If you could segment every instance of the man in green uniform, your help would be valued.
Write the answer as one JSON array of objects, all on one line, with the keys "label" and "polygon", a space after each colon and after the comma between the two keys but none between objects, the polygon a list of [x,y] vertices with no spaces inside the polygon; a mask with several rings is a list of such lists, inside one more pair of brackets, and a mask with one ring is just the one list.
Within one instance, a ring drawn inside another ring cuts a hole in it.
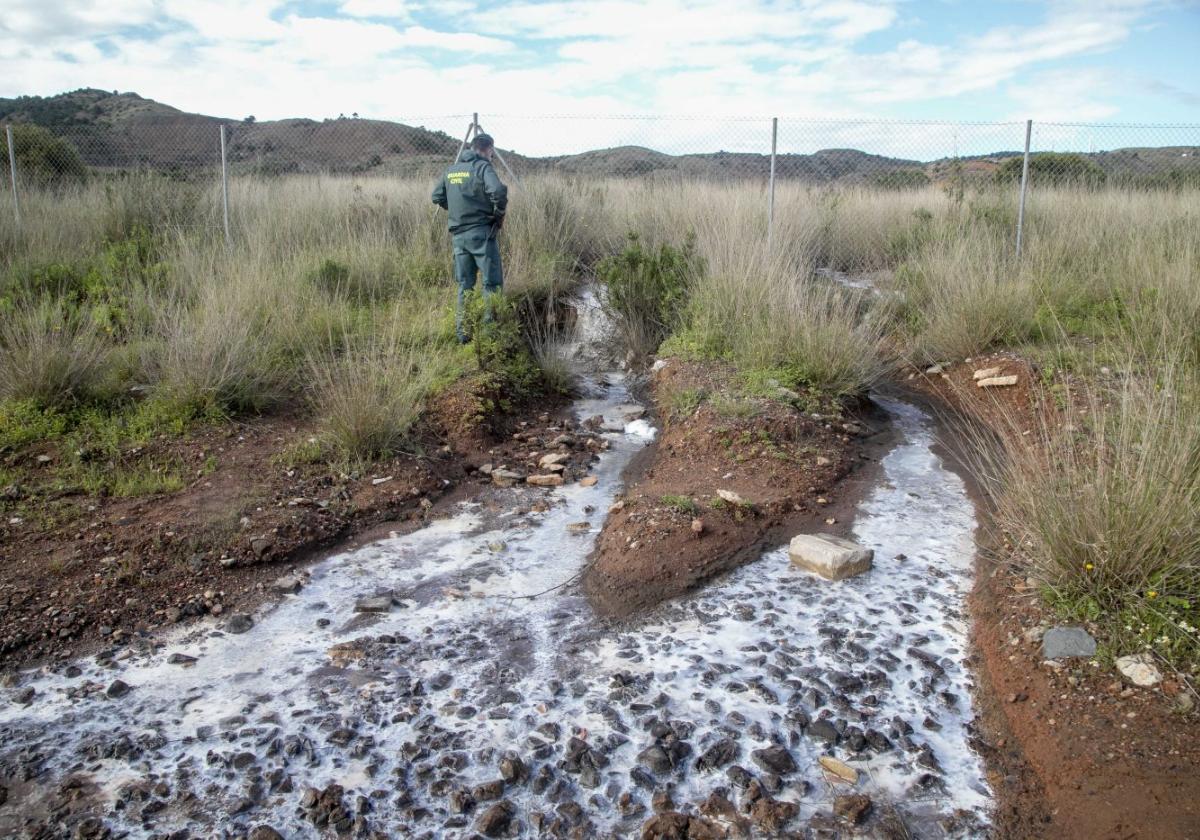
[{"label": "man in green uniform", "polygon": [[507,204],[507,188],[499,179],[491,162],[495,152],[493,138],[481,132],[446,171],[432,192],[432,202],[448,211],[448,227],[452,235],[455,273],[458,289],[456,328],[460,343],[466,343],[470,338],[464,330],[463,318],[464,300],[466,293],[475,289],[477,272],[482,277],[484,298],[502,290],[503,281],[501,260],[496,237],[504,221]]}]

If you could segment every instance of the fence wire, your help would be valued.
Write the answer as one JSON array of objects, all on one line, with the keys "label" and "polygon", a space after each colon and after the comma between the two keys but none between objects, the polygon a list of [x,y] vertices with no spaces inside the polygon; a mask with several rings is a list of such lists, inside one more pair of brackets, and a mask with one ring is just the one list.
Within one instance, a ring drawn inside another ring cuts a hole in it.
[{"label": "fence wire", "polygon": [[[216,189],[221,180],[323,177],[363,180],[432,179],[455,158],[473,122],[491,135],[517,177],[649,181],[666,185],[705,182],[745,183],[763,191],[764,216],[771,217],[775,192],[791,194],[798,190],[826,201],[844,191],[876,191],[882,203],[900,193],[921,191],[953,200],[986,191],[1018,213],[1023,181],[1029,212],[1036,213],[1039,191],[1115,189],[1152,190],[1200,188],[1200,125],[1121,125],[1033,122],[1026,150],[1026,122],[973,123],[925,121],[718,119],[708,117],[448,115],[404,118],[399,122],[357,118],[224,121],[206,116],[150,113],[118,120],[89,120],[78,115],[34,122],[11,113],[1,138],[4,168],[0,224],[19,224],[22,192],[58,191],[68,200],[70,185],[139,174]],[[226,132],[225,159],[221,160],[221,128]],[[222,212],[213,212],[213,225],[224,225]],[[874,223],[865,213],[861,225]]]}]

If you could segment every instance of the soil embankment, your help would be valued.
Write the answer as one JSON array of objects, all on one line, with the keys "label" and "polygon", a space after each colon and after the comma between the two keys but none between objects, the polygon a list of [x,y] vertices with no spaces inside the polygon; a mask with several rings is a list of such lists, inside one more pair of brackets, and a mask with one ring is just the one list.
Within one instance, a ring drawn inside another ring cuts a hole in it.
[{"label": "soil embankment", "polygon": [[[0,536],[0,668],[13,669],[44,661],[66,660],[103,646],[148,644],[153,632],[210,616],[249,611],[275,595],[275,581],[359,534],[416,528],[480,483],[492,483],[478,468],[490,462],[528,473],[553,439],[576,428],[564,413],[566,399],[552,399],[479,422],[469,382],[432,404],[411,446],[413,452],[376,463],[364,472],[338,470],[322,459],[306,459],[301,455],[316,433],[309,421],[286,416],[199,427],[181,438],[159,438],[134,455],[140,462],[183,464],[189,477],[178,492],[125,498],[56,491],[55,465],[66,458],[53,444],[8,456],[4,467],[22,478],[10,488]],[[594,454],[581,446],[568,448],[567,476]]]},{"label": "soil embankment", "polygon": [[603,615],[623,617],[690,590],[712,578],[752,560],[803,530],[848,535],[856,505],[873,478],[871,467],[893,443],[882,415],[867,403],[857,418],[844,418],[831,407],[802,407],[799,399],[740,395],[736,373],[726,366],[671,359],[653,375],[648,386],[660,428],[659,440],[629,467],[626,490],[610,512],[583,580],[591,604]]},{"label": "soil embankment", "polygon": [[[1004,548],[1004,535],[986,527],[981,530],[976,585],[970,601],[983,736],[975,743],[988,761],[990,781],[999,798],[994,816],[997,836],[1005,838],[1148,838],[1180,840],[1200,836],[1200,744],[1195,737],[1197,720],[1189,688],[1172,677],[1153,689],[1132,686],[1111,669],[1093,660],[1070,659],[1047,662],[1040,653],[1044,629],[1064,623],[1048,609],[1012,552]],[[965,422],[1032,435],[1056,408],[1038,389],[1036,371],[1024,360],[1011,354],[996,354],[915,378],[911,384],[950,414],[946,425],[951,431]],[[975,387],[973,371],[995,366],[1019,377],[1017,386],[991,391]],[[985,522],[988,508],[973,487]]]}]

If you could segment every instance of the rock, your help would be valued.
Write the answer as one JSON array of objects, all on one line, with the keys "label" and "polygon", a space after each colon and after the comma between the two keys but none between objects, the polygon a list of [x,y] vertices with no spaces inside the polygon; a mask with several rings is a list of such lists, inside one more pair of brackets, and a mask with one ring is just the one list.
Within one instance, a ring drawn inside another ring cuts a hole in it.
[{"label": "rock", "polygon": [[717,770],[735,760],[739,752],[739,747],[733,739],[725,738],[713,744],[698,758],[695,765],[698,770],[705,771]]},{"label": "rock", "polygon": [[505,787],[505,782],[502,778],[477,785],[472,789],[471,794],[474,799],[478,802],[485,802],[497,800],[503,795]]},{"label": "rock", "polygon": [[106,695],[110,698],[119,698],[124,696],[131,690],[129,685],[118,678],[110,684],[106,690]]},{"label": "rock", "polygon": [[1043,658],[1050,660],[1071,657],[1078,657],[1089,658],[1095,655],[1097,646],[1094,638],[1081,627],[1061,626],[1047,629],[1042,638]]},{"label": "rock", "polygon": [[590,487],[595,485],[598,483],[598,479],[595,475],[590,475],[583,478],[579,481],[579,484],[584,487]]},{"label": "rock", "polygon": [[22,500],[25,494],[23,488],[17,484],[13,483],[5,486],[0,492],[0,500],[8,502],[16,502]]},{"label": "rock", "polygon": [[978,369],[974,371],[973,378],[976,381],[993,378],[1001,374],[1002,370],[1000,367],[989,367],[991,368]]},{"label": "rock", "polygon": [[663,775],[670,773],[673,766],[669,754],[661,746],[655,745],[644,750],[637,755],[637,760],[656,774]]},{"label": "rock", "polygon": [[793,538],[789,545],[789,556],[792,564],[831,580],[838,580],[863,573],[872,568],[874,552],[848,540],[829,534],[801,534]]},{"label": "rock", "polygon": [[872,801],[868,796],[860,794],[849,794],[836,796],[833,803],[833,811],[835,816],[853,825],[860,824],[869,813],[872,807]]},{"label": "rock", "polygon": [[696,534],[703,534],[705,526],[703,520],[699,518],[694,518],[691,523],[691,530]]},{"label": "rock", "polygon": [[981,388],[994,387],[1003,387],[1015,385],[1018,381],[1018,375],[1009,375],[1007,376],[1001,376],[982,379],[977,382],[977,386]]},{"label": "rock", "polygon": [[284,840],[283,836],[271,826],[257,826],[251,830],[248,836],[248,840]]},{"label": "rock", "polygon": [[718,497],[729,504],[740,506],[746,504],[746,502],[738,493],[728,490],[722,489],[718,489],[717,492]]},{"label": "rock", "polygon": [[490,463],[485,463],[478,468],[479,472],[485,475],[491,475],[494,470],[494,465]]},{"label": "rock", "polygon": [[788,750],[784,747],[778,745],[752,751],[751,757],[762,769],[780,776],[786,776],[796,771],[797,767],[794,759]]},{"label": "rock", "polygon": [[751,807],[750,812],[751,819],[770,836],[774,837],[778,836],[784,826],[798,815],[799,809],[796,804],[764,796],[755,801]]},{"label": "rock", "polygon": [[301,588],[301,581],[294,575],[285,575],[275,580],[272,585],[272,589],[283,594],[296,594]]},{"label": "rock", "polygon": [[496,469],[491,472],[493,484],[502,487],[512,487],[523,478],[522,474],[511,470],[503,469]]},{"label": "rock", "polygon": [[167,660],[168,664],[182,665],[186,666],[194,664],[197,660],[196,657],[177,652],[170,655]]},{"label": "rock", "polygon": [[1115,662],[1118,671],[1136,686],[1143,687],[1151,687],[1162,681],[1162,675],[1149,654],[1142,653],[1117,658]]},{"label": "rock", "polygon": [[674,810],[669,810],[655,815],[643,824],[641,835],[642,840],[720,840],[727,835],[714,823],[702,817],[690,816]]},{"label": "rock", "polygon": [[820,756],[818,760],[821,766],[827,771],[836,777],[852,784],[856,784],[858,780],[858,772],[853,768],[849,766],[837,759],[830,756]]},{"label": "rock", "polygon": [[562,465],[569,461],[570,455],[567,453],[553,453],[542,456],[538,463],[539,468],[543,469],[547,469],[553,466]]},{"label": "rock", "polygon": [[250,630],[254,625],[253,619],[249,615],[242,613],[236,613],[230,615],[223,625],[224,630],[232,634],[241,634]]},{"label": "rock", "polygon": [[837,743],[840,739],[840,735],[834,725],[827,719],[822,718],[812,722],[807,729],[807,734],[811,737],[824,741],[832,745]]},{"label": "rock", "polygon": [[531,475],[526,478],[526,483],[533,486],[546,487],[563,486],[564,480],[561,475],[553,474],[545,474],[543,475]]},{"label": "rock", "polygon": [[262,559],[268,555],[274,547],[275,544],[273,539],[268,537],[260,537],[251,540],[251,549],[256,558]]},{"label": "rock", "polygon": [[355,612],[362,613],[385,613],[390,611],[393,604],[393,595],[389,593],[359,598],[355,605]]},{"label": "rock", "polygon": [[502,800],[485,810],[479,817],[475,825],[475,829],[487,837],[500,837],[506,834],[512,821],[516,814],[516,807],[507,800]]}]

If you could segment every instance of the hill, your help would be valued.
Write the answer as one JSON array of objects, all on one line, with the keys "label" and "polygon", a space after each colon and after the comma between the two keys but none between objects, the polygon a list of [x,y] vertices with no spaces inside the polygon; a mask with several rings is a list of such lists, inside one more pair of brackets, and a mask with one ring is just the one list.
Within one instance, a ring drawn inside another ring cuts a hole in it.
[{"label": "hill", "polygon": [[[342,117],[322,120],[290,119],[258,122],[189,113],[135,94],[83,89],[50,97],[26,96],[0,100],[0,121],[35,123],[70,141],[93,170],[141,168],[186,172],[217,165],[219,161],[219,125],[227,125],[228,158],[233,171],[267,174],[328,172],[332,173],[431,174],[452,158],[462,140],[445,133],[388,121]],[[639,146],[622,146],[568,155],[536,158],[504,153],[518,173],[553,171],[571,175],[700,179],[767,178],[770,155],[734,152],[674,155]],[[1017,151],[925,162],[870,154],[856,149],[825,149],[809,154],[778,154],[775,169],[779,178],[819,183],[872,183],[900,188],[959,177],[986,179]],[[1132,179],[1200,172],[1200,149],[1192,147],[1132,148],[1085,154],[1111,178]]]}]

